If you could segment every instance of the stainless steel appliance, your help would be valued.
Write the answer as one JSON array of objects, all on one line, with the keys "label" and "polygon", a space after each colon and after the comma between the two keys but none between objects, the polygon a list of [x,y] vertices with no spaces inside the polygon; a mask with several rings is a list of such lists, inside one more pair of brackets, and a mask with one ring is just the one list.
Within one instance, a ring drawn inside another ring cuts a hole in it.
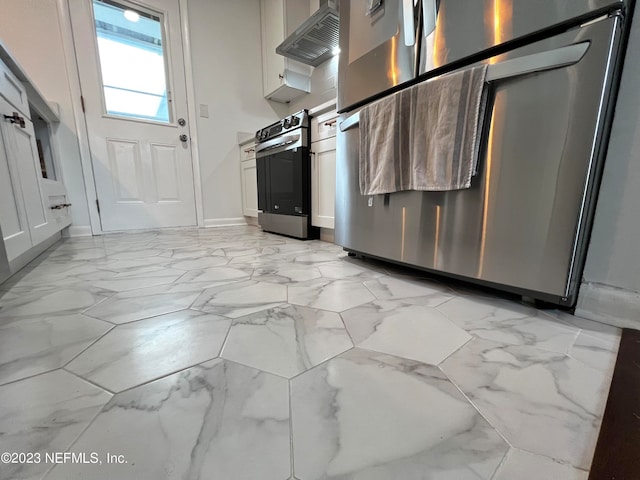
[{"label": "stainless steel appliance", "polygon": [[266,231],[283,234],[303,239],[316,237],[316,231],[310,225],[310,186],[311,182],[309,117],[305,109],[259,130],[256,134],[256,157],[258,200],[258,223]]},{"label": "stainless steel appliance", "polygon": [[[340,49],[338,104],[341,117],[337,154],[336,242],[350,251],[435,271],[565,306],[575,304],[606,145],[633,1],[601,0],[479,0],[471,3],[452,0],[354,0],[340,3]],[[488,64],[489,105],[478,173],[468,190],[445,192],[404,192],[368,197],[360,195],[358,183],[359,108],[376,99],[430,78],[481,63]]]},{"label": "stainless steel appliance", "polygon": [[314,67],[318,66],[334,55],[333,50],[338,46],[339,34],[339,17],[335,0],[321,0],[319,9],[276,48],[277,53]]}]

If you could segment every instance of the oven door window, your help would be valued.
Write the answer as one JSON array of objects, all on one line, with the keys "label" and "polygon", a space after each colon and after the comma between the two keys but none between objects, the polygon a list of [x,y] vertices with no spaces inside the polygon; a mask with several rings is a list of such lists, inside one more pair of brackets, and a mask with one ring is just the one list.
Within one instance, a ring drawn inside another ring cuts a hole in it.
[{"label": "oven door window", "polygon": [[299,149],[295,151],[286,151],[274,154],[269,156],[269,165],[270,187],[269,191],[271,212],[291,215],[304,213],[303,202],[303,174],[301,152]]}]

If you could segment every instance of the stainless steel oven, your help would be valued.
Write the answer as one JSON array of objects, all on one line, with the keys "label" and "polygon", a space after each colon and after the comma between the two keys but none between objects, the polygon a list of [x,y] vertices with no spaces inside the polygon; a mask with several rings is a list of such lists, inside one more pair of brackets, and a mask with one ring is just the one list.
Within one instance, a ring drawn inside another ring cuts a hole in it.
[{"label": "stainless steel oven", "polygon": [[309,146],[310,140],[308,112],[303,110],[256,132],[256,159],[258,190],[258,221],[263,230],[304,239],[315,238],[315,232],[310,223],[310,192],[311,176]]}]

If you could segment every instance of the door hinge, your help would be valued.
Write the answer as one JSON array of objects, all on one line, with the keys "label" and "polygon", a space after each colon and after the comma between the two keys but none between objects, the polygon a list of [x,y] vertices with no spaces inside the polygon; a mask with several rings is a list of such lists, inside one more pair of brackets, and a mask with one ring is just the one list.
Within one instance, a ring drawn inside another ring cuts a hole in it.
[{"label": "door hinge", "polygon": [[83,98],[82,94],[80,99],[81,101],[81,106],[83,113],[86,113],[85,108],[84,96]]},{"label": "door hinge", "polygon": [[100,200],[96,199],[96,205],[98,213],[99,215],[100,213],[100,208],[99,201]]}]

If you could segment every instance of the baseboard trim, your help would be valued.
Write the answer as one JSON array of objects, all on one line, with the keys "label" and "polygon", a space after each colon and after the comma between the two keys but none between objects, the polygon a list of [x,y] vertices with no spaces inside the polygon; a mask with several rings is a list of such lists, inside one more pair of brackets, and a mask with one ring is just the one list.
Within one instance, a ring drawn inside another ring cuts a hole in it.
[{"label": "baseboard trim", "polygon": [[322,228],[320,228],[320,240],[323,241],[331,243],[335,243],[334,229]]},{"label": "baseboard trim", "polygon": [[595,283],[583,283],[581,286],[577,305],[575,313],[578,316],[589,319],[623,328],[628,328],[640,330],[640,293]]},{"label": "baseboard trim", "polygon": [[68,238],[75,237],[79,237],[92,236],[92,230],[90,225],[82,226],[75,226],[71,225],[63,230],[62,233],[63,237]]},{"label": "baseboard trim", "polygon": [[234,226],[241,226],[248,225],[244,217],[235,217],[231,218],[224,218],[204,219],[204,227],[207,228],[219,227]]}]

